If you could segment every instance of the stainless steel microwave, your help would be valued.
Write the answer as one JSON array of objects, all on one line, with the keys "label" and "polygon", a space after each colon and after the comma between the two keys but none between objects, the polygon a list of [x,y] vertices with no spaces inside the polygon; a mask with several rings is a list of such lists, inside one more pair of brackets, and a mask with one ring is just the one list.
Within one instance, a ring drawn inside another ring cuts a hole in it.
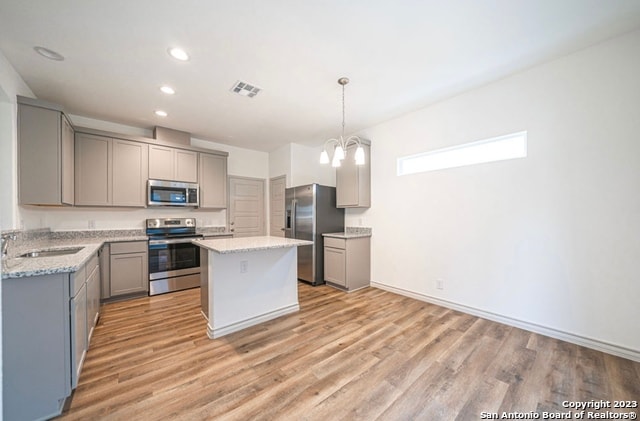
[{"label": "stainless steel microwave", "polygon": [[199,206],[199,188],[198,184],[172,181],[158,180],[148,180],[148,206],[188,206],[195,207]]}]

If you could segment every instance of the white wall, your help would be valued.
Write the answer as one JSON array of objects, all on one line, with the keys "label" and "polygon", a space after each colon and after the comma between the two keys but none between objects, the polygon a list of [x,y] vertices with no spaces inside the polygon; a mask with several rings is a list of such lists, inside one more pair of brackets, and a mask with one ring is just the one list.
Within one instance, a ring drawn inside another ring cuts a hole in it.
[{"label": "white wall", "polygon": [[[347,225],[359,225],[360,217],[373,227],[372,250],[372,277],[375,282],[422,297],[439,299],[550,329],[600,342],[629,349],[640,357],[640,142],[637,137],[640,132],[640,35],[638,31],[469,92],[364,131],[363,135],[372,140],[372,207],[368,210],[347,210]],[[528,158],[399,177],[395,175],[397,157],[524,130],[528,131]],[[437,278],[444,279],[444,290],[435,289]]]},{"label": "white wall", "polygon": [[321,147],[311,147],[294,143],[290,143],[269,153],[269,173],[271,178],[283,175],[286,175],[286,186],[289,187],[317,183],[322,185],[335,186],[335,169],[328,165],[320,165],[319,160],[321,151]]},{"label": "white wall", "polygon": [[33,93],[6,58],[0,50],[0,183],[0,229],[5,230],[19,228],[17,206],[17,106],[16,95],[34,97]]}]

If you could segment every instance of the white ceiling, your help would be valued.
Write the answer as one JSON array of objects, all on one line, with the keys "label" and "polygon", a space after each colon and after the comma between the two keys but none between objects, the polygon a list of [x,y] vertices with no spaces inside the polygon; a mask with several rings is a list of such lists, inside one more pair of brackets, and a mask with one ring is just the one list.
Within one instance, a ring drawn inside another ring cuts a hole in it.
[{"label": "white ceiling", "polygon": [[[149,0],[0,0],[0,49],[38,97],[63,105],[69,113],[146,128],[159,125],[189,132],[199,138],[267,152],[289,142],[317,145],[339,134],[341,125],[341,89],[336,80],[343,75],[352,79],[346,89],[347,113],[347,133],[356,131],[531,66],[640,27],[640,0],[191,0],[171,1]],[[229,92],[238,79],[256,84],[264,90],[252,100]],[[56,51],[67,58],[62,62],[50,61],[34,53],[33,46],[43,46]],[[167,56],[167,48],[180,45],[192,56],[189,62],[179,62]],[[170,97],[157,90],[163,83],[173,86],[178,93]],[[169,117],[159,118],[152,113],[157,109],[167,110]]]}]

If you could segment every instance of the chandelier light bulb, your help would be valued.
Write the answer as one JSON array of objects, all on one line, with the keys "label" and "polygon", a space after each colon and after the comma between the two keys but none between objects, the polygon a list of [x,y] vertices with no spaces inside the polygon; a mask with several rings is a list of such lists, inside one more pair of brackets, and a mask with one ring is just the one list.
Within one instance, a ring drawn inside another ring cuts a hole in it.
[{"label": "chandelier light bulb", "polygon": [[342,146],[341,145],[337,145],[334,152],[334,159],[343,160],[345,157],[345,152]]},{"label": "chandelier light bulb", "polygon": [[320,164],[326,164],[330,163],[329,157],[327,152],[325,151],[327,150],[323,150],[320,157]]},{"label": "chandelier light bulb", "polygon": [[331,165],[332,163],[332,167],[336,167],[334,168],[340,167],[340,159],[338,159],[337,154],[334,154],[334,156]]},{"label": "chandelier light bulb", "polygon": [[364,150],[362,146],[358,146],[355,153],[355,161],[356,165],[364,165],[365,161],[365,157]]}]

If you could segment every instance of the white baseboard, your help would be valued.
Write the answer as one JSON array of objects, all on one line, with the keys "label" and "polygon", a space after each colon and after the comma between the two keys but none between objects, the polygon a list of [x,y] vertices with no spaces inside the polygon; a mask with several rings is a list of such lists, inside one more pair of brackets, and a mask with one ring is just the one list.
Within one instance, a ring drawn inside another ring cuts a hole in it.
[{"label": "white baseboard", "polygon": [[299,304],[297,303],[274,310],[257,316],[235,322],[231,324],[224,326],[213,328],[210,321],[207,324],[207,334],[210,339],[214,339],[244,329],[248,327],[274,319],[278,317],[299,311]]},{"label": "white baseboard", "polygon": [[640,362],[640,351],[624,347],[595,339],[582,336],[529,322],[524,321],[457,303],[439,298],[372,281],[370,286],[412,298],[483,318],[519,328],[546,336],[583,346],[634,361]]}]

